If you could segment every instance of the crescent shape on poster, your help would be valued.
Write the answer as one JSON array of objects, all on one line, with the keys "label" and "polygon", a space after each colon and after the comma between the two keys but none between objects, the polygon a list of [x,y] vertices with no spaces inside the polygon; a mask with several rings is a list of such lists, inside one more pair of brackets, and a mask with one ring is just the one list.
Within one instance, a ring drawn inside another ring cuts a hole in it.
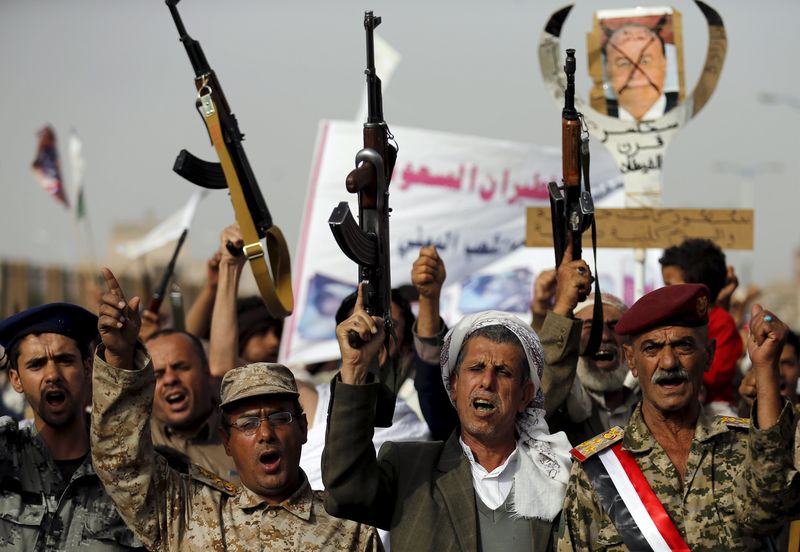
[{"label": "crescent shape on poster", "polygon": [[[723,67],[727,48],[727,37],[723,21],[719,13],[706,3],[699,0],[694,1],[705,18],[709,29],[709,41],[706,57],[700,79],[691,94],[685,101],[692,106],[691,116],[696,115],[705,106],[716,87]],[[563,102],[563,92],[565,85],[563,73],[561,69],[560,36],[564,24],[574,4],[570,4],[554,12],[546,24],[539,42],[539,60],[543,79],[554,98],[559,105]],[[591,112],[591,119],[600,119],[608,117],[593,110],[585,103],[581,101],[583,113]]]}]

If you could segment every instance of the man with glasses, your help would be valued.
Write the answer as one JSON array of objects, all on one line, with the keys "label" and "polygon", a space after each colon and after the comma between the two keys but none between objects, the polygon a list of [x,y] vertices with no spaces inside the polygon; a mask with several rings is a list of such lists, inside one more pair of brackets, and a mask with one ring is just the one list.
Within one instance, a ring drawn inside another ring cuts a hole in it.
[{"label": "man with glasses", "polygon": [[102,339],[94,363],[94,400],[92,422],[93,457],[98,474],[126,522],[150,549],[182,551],[239,550],[383,550],[374,528],[328,516],[323,507],[324,493],[312,491],[299,464],[301,448],[306,439],[307,422],[298,401],[297,387],[291,372],[280,364],[254,363],[228,372],[223,378],[220,394],[223,424],[222,439],[227,454],[232,457],[241,478],[241,486],[224,480],[202,468],[192,466],[187,477],[170,468],[164,458],[154,452],[148,425],[153,401],[154,376],[145,349],[136,342],[140,324],[138,297],[127,302],[113,274],[104,268],[108,292],[103,296],[98,325]]}]

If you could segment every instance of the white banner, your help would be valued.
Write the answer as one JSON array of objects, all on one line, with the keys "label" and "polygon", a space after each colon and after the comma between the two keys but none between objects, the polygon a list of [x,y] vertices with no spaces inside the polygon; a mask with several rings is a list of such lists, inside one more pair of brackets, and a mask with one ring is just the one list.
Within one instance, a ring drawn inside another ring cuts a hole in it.
[{"label": "white banner", "polygon": [[136,259],[143,255],[161,247],[171,241],[178,239],[184,230],[190,227],[199,202],[207,196],[209,192],[206,188],[195,191],[183,207],[163,221],[141,238],[117,245],[117,252],[131,259]]},{"label": "white banner", "polygon": [[[451,324],[463,314],[493,308],[528,315],[532,283],[539,271],[554,267],[553,250],[524,248],[525,206],[549,204],[547,182],[561,178],[561,151],[553,148],[410,128],[393,127],[400,149],[390,188],[391,224],[392,282],[394,287],[410,282],[410,269],[422,245],[435,244],[447,268],[447,278],[442,305],[443,318]],[[334,315],[342,299],[355,289],[358,267],[341,252],[332,235],[327,222],[333,208],[341,201],[349,200],[353,214],[358,212],[356,196],[345,191],[344,178],[354,167],[355,154],[362,146],[362,124],[349,122],[323,121],[320,126],[298,249],[294,259],[295,310],[284,327],[280,358],[286,363],[311,363],[338,357],[334,334]],[[625,250],[603,250],[598,260],[603,288],[624,297],[633,295],[633,257]],[[596,206],[622,206],[624,189],[617,169],[606,155],[592,162],[592,188]],[[585,238],[584,258],[590,258],[590,240]]]}]

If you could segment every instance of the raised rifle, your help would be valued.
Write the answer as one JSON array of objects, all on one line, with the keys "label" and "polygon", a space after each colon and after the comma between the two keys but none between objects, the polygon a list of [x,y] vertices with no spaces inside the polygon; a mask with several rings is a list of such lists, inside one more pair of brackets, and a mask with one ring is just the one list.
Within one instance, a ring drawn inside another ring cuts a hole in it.
[{"label": "raised rifle", "polygon": [[168,284],[173,274],[177,258],[188,233],[188,228],[184,228],[178,240],[172,256],[168,264],[163,273],[158,287],[154,291],[152,297],[146,309],[154,313],[158,314],[165,295]]},{"label": "raised rifle", "polygon": [[[195,73],[195,86],[197,90],[196,106],[206,126],[210,139],[219,159],[219,163],[205,161],[184,150],[179,153],[173,168],[175,172],[196,185],[213,189],[228,188],[236,217],[245,242],[243,252],[247,257],[263,300],[271,315],[276,318],[283,318],[291,314],[293,307],[290,262],[287,244],[280,229],[274,224],[242,145],[244,136],[239,129],[237,120],[230,108],[216,74],[211,68],[198,41],[188,35],[176,7],[180,0],[165,0],[168,6]],[[261,242],[266,238],[266,253]],[[265,262],[269,256],[269,270]]]},{"label": "raised rifle", "polygon": [[365,309],[371,316],[383,316],[387,342],[392,331],[389,235],[389,186],[397,155],[396,143],[383,117],[381,82],[375,71],[373,31],[381,23],[381,18],[373,16],[373,12],[367,11],[364,18],[366,33],[367,67],[365,71],[367,84],[368,116],[363,128],[363,148],[357,154],[355,160],[356,168],[346,176],[346,187],[349,193],[357,193],[359,209],[359,224],[356,223],[347,202],[340,202],[329,217],[329,225],[338,244],[344,253],[358,265],[358,280],[362,287],[362,296]]},{"label": "raised rifle", "polygon": [[[590,161],[588,135],[582,115],[575,107],[575,78],[576,62],[574,49],[567,49],[564,69],[566,76],[566,86],[564,94],[564,107],[562,111],[562,186],[553,181],[548,184],[556,268],[560,266],[569,243],[572,245],[572,260],[582,259],[582,234],[591,227],[596,268],[596,231],[594,221],[594,207],[591,193],[589,169]],[[595,277],[595,299],[592,329],[588,344],[582,354],[587,355],[594,354],[599,346],[603,329],[602,304],[598,279]]]},{"label": "raised rifle", "polygon": [[[382,20],[366,10],[364,18],[366,37],[367,64],[365,72],[367,84],[368,116],[363,128],[363,148],[356,154],[355,167],[345,179],[348,192],[358,194],[359,222],[356,223],[347,202],[340,202],[329,217],[329,225],[339,246],[345,254],[358,265],[358,281],[361,286],[364,306],[369,315],[383,317],[387,350],[394,332],[391,315],[391,286],[389,236],[389,186],[398,151],[394,138],[383,117],[381,82],[375,71],[373,32]],[[378,369],[378,377],[383,385],[376,412],[375,427],[387,427],[391,425],[396,393],[401,383],[391,360]],[[362,343],[357,334],[351,333],[348,337],[352,347],[360,347]]]}]

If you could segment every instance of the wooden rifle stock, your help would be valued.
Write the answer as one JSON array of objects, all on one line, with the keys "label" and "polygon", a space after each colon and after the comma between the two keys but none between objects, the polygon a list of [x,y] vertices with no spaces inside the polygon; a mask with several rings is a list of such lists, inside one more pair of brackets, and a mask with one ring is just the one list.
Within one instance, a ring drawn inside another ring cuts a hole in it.
[{"label": "wooden rifle stock", "polygon": [[591,224],[593,217],[593,207],[589,188],[582,189],[582,165],[588,150],[584,152],[582,148],[587,147],[583,142],[581,114],[575,109],[574,100],[575,91],[574,82],[575,64],[574,49],[568,49],[564,68],[567,79],[567,85],[564,97],[565,101],[562,113],[562,187],[553,182],[549,183],[555,259],[557,268],[563,259],[564,252],[571,241],[572,248],[572,261],[582,258],[582,234]]},{"label": "wooden rifle stock", "polygon": [[[575,109],[575,83],[574,78],[576,66],[574,49],[568,49],[564,68],[567,84],[564,95],[564,107],[562,111],[562,166],[563,188],[552,182],[548,184],[550,196],[553,238],[556,266],[560,266],[568,243],[572,245],[572,261],[582,259],[582,233],[591,227],[596,268],[596,235],[594,223],[594,209],[589,180],[589,154],[588,139],[582,137],[582,115]],[[589,338],[582,355],[591,356],[598,350],[604,329],[602,303],[599,282],[595,280],[595,295],[592,319],[593,323]],[[586,296],[579,296],[578,300],[584,300]]]},{"label": "wooden rifle stock", "polygon": [[[369,161],[365,161],[347,175],[345,183],[349,193],[359,193],[360,209],[375,209],[377,205],[377,186],[375,168]],[[363,130],[363,140],[364,148],[372,149],[379,153],[384,161],[384,174],[387,185],[390,181],[396,160],[396,149],[388,143],[387,130],[384,124],[376,124],[366,123]]]},{"label": "wooden rifle stock", "polygon": [[581,192],[581,123],[578,117],[573,119],[564,117],[562,121],[562,172],[567,209],[567,239],[572,242],[572,260],[582,259],[582,222],[575,217],[569,208],[579,204]]}]

